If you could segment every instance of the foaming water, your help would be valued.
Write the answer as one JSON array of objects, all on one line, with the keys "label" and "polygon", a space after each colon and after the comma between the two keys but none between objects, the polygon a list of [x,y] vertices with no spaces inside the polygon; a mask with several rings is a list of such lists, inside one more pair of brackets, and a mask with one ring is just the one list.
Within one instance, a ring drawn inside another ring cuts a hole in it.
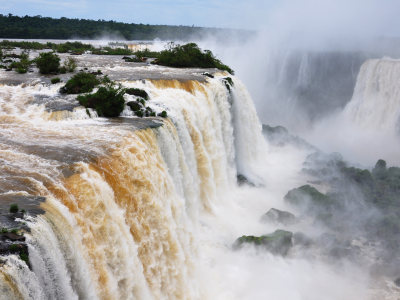
[{"label": "foaming water", "polygon": [[[26,234],[32,270],[12,255],[0,262],[0,286],[9,299],[259,299],[364,299],[369,277],[351,264],[346,268],[335,268],[316,252],[310,261],[294,250],[286,260],[250,249],[238,252],[232,251],[231,247],[236,238],[242,235],[260,235],[276,231],[276,226],[259,223],[259,217],[271,208],[288,209],[281,200],[288,190],[305,183],[306,179],[299,174],[304,158],[310,153],[292,148],[269,148],[261,133],[261,127],[249,93],[236,77],[230,92],[222,81],[226,74],[220,73],[206,82],[167,80],[123,81],[124,86],[144,89],[151,97],[147,103],[156,113],[166,110],[169,118],[161,120],[163,127],[140,129],[126,120],[137,119],[127,108],[122,119],[112,120],[101,118],[80,108],[65,112],[54,112],[48,107],[49,99],[68,102],[68,98],[58,99],[57,89],[43,84],[24,86],[7,87],[0,92],[0,157],[2,161],[0,193],[4,195],[10,192],[46,197],[40,206],[46,213],[26,220],[32,232]],[[237,173],[244,175],[260,187],[237,187]],[[47,97],[44,101],[37,94],[37,89]],[[134,100],[128,94],[125,101]],[[309,229],[310,225],[306,222],[302,226]],[[82,112],[88,117],[78,117]]]}]

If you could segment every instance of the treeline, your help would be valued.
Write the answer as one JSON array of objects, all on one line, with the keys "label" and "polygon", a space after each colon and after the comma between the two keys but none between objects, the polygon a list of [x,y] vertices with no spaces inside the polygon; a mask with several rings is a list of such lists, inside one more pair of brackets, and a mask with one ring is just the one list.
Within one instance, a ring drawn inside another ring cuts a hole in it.
[{"label": "treeline", "polygon": [[35,16],[27,16],[21,17],[10,14],[6,15],[0,14],[0,38],[11,39],[72,39],[70,38],[95,39],[104,36],[120,37],[129,40],[152,40],[156,38],[163,40],[178,40],[201,39],[211,35],[223,39],[238,35],[242,38],[248,38],[254,35],[255,32],[244,30],[182,26],[156,25],[127,23],[117,22],[112,20],[108,21],[102,20],[72,19],[63,17],[59,19],[54,19],[49,17]]}]

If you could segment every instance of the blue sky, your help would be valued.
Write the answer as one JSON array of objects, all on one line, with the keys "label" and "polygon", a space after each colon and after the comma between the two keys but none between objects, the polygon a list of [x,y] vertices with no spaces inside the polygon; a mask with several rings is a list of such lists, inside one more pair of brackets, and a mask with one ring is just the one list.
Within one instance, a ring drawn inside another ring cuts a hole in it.
[{"label": "blue sky", "polygon": [[115,20],[119,22],[153,24],[188,25],[215,27],[222,27],[253,29],[268,29],[272,31],[292,32],[301,31],[320,34],[379,35],[395,35],[400,36],[400,19],[398,15],[400,4],[400,0],[245,0],[135,0],[58,0],[0,0],[0,13],[5,14],[11,13],[15,15],[39,15],[57,18],[64,17],[74,18]]}]

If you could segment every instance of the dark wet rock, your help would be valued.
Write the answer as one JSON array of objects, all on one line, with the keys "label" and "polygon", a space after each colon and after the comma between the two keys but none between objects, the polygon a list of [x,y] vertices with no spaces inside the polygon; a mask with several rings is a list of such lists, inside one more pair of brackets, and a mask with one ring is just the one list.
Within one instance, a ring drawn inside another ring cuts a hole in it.
[{"label": "dark wet rock", "polygon": [[284,225],[291,225],[297,223],[297,219],[294,214],[293,214],[289,212],[283,211],[273,208],[270,209],[270,210],[261,217],[260,221],[264,223],[270,222],[275,223],[280,223]]},{"label": "dark wet rock", "polygon": [[294,243],[295,245],[299,245],[307,247],[312,245],[314,241],[305,234],[301,232],[297,232],[293,235]]},{"label": "dark wet rock", "polygon": [[124,60],[127,59],[133,59],[131,57],[125,56],[121,58]]},{"label": "dark wet rock", "polygon": [[330,249],[336,245],[338,244],[338,240],[336,239],[336,235],[331,233],[324,233],[317,237],[316,242],[319,247],[326,249]]},{"label": "dark wet rock", "polygon": [[254,187],[255,185],[247,179],[244,175],[240,174],[238,174],[237,177],[237,182],[239,186],[243,186],[245,185],[252,186]]},{"label": "dark wet rock", "polygon": [[7,69],[4,70],[6,71],[12,71],[12,69],[11,68],[7,68]]},{"label": "dark wet rock", "polygon": [[146,100],[150,99],[149,98],[149,97],[146,91],[142,90],[143,89],[132,88],[128,88],[126,91],[127,94],[131,95],[138,96]]},{"label": "dark wet rock", "polygon": [[201,74],[210,78],[214,78],[215,76],[207,72],[205,72],[203,73]]},{"label": "dark wet rock", "polygon": [[4,233],[2,234],[1,235],[1,239],[3,240],[16,241],[14,242],[20,241],[18,242],[23,242],[25,241],[25,237],[24,236],[13,233]]},{"label": "dark wet rock", "polygon": [[127,107],[128,106],[130,107],[132,111],[136,111],[141,109],[142,107],[141,103],[137,101],[131,101],[127,103]]},{"label": "dark wet rock", "polygon": [[248,244],[254,245],[254,246],[262,248],[276,255],[286,256],[289,250],[292,246],[292,239],[293,233],[288,231],[282,230],[276,230],[275,232],[258,237],[254,236],[243,236],[237,239],[233,245],[233,249],[240,249],[243,245]]}]

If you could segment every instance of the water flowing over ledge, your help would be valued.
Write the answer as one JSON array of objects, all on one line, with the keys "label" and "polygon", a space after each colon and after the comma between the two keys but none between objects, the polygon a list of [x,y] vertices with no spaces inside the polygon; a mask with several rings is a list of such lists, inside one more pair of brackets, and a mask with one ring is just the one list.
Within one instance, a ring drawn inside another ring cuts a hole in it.
[{"label": "water flowing over ledge", "polygon": [[123,81],[124,86],[144,89],[151,96],[147,104],[156,111],[167,110],[169,118],[162,121],[158,118],[151,121],[163,125],[149,126],[129,121],[138,119],[127,108],[123,113],[124,118],[110,119],[97,118],[93,111],[90,118],[84,109],[77,107],[55,113],[39,100],[44,93],[57,99],[57,87],[48,87],[42,84],[26,86],[6,86],[0,92],[0,155],[3,180],[0,184],[0,193],[35,195],[45,197],[46,201],[39,206],[47,212],[27,221],[32,232],[26,234],[32,270],[11,255],[0,262],[0,286],[10,299],[143,299],[212,299],[199,273],[199,214],[213,214],[219,203],[220,195],[236,185],[236,173],[243,174],[255,183],[263,184],[259,172],[267,146],[261,134],[261,128],[250,96],[243,84],[233,76],[234,87],[229,91],[221,80],[225,75],[218,74],[207,82],[168,80]]}]

